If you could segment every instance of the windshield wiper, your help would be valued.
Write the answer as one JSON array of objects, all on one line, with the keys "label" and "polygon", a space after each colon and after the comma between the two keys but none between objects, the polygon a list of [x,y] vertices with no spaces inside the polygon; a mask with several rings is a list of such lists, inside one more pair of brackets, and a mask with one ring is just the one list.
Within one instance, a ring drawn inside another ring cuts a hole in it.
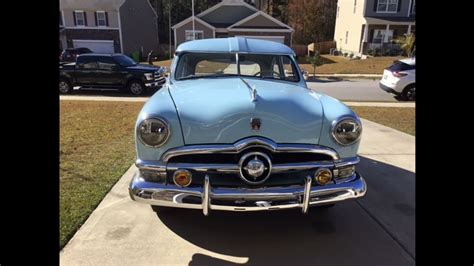
[{"label": "windshield wiper", "polygon": [[193,74],[191,75],[187,75],[189,76],[182,77],[176,80],[198,79],[196,78],[215,78],[222,77],[233,76],[237,76],[237,74],[220,74],[202,75],[197,75]]}]

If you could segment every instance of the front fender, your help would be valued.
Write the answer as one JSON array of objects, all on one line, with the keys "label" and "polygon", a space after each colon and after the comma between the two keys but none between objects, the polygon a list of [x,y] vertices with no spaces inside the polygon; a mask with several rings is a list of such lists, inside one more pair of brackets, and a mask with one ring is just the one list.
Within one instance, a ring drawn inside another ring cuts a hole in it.
[{"label": "front fender", "polygon": [[[135,128],[135,137],[137,158],[141,160],[159,160],[162,154],[169,149],[172,148],[184,145],[180,123],[175,106],[168,89],[167,84],[164,87],[153,95],[143,107],[138,116]],[[160,117],[165,119],[169,123],[170,129],[170,136],[166,143],[163,146],[156,148],[146,146],[141,142],[137,136],[137,131],[141,122],[145,119],[152,117]]]},{"label": "front fender", "polygon": [[319,140],[319,145],[330,147],[337,151],[341,159],[353,157],[357,155],[358,149],[360,143],[360,139],[352,145],[347,146],[343,146],[339,144],[333,139],[331,130],[332,122],[343,116],[348,116],[359,117],[349,107],[338,100],[329,96],[325,95],[321,95],[320,101],[322,102],[324,112],[322,129]]}]

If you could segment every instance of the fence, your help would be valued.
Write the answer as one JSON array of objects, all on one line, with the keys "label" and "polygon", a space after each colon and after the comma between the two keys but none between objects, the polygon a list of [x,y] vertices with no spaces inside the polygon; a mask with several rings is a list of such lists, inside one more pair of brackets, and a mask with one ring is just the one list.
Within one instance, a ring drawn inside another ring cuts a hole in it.
[{"label": "fence", "polygon": [[305,45],[292,45],[292,49],[294,50],[296,55],[299,56],[306,56],[307,54],[307,46]]},{"label": "fence", "polygon": [[308,49],[309,53],[315,53],[313,52],[318,51],[322,54],[329,54],[331,49],[334,48],[336,48],[336,42],[334,41],[323,41],[325,42],[321,42],[313,43],[308,45]]}]

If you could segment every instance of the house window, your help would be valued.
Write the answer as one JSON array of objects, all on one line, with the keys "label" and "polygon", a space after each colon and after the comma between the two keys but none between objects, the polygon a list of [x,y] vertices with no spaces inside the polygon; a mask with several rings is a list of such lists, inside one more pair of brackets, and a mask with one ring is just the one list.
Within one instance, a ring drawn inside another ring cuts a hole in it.
[{"label": "house window", "polygon": [[412,1],[411,14],[415,14],[415,2],[417,1],[413,0]]},{"label": "house window", "polygon": [[195,30],[194,33],[194,39],[193,36],[193,30],[186,30],[185,33],[185,41],[190,41],[194,40],[203,39],[203,31],[199,31]]},{"label": "house window", "polygon": [[86,26],[85,12],[83,11],[74,11],[74,17],[75,25],[78,26]]},{"label": "house window", "polygon": [[[385,39],[386,30],[384,29],[375,29],[374,31],[373,40],[372,38],[372,43],[383,43]],[[388,40],[389,44],[392,40],[393,36],[393,30],[389,30],[388,33]]]},{"label": "house window", "polygon": [[354,0],[353,13],[356,13],[356,10],[357,0]]},{"label": "house window", "polygon": [[107,17],[105,12],[103,11],[97,11],[96,14],[96,25],[100,27],[104,27],[107,26]]},{"label": "house window", "polygon": [[380,13],[395,13],[397,12],[398,4],[398,0],[378,0],[377,7],[377,12]]},{"label": "house window", "polygon": [[349,32],[347,31],[346,30],[345,39],[345,44],[347,44],[348,40],[348,36]]}]

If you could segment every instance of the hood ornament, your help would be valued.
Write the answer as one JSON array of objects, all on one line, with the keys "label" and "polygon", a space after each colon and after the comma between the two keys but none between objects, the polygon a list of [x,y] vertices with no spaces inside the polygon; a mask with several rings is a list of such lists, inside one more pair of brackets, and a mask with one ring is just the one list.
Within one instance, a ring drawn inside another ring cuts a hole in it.
[{"label": "hood ornament", "polygon": [[250,86],[250,84],[241,77],[240,78],[245,85],[247,86],[250,91],[251,97],[251,101],[253,102],[257,102],[257,92],[255,84],[254,86]]}]

